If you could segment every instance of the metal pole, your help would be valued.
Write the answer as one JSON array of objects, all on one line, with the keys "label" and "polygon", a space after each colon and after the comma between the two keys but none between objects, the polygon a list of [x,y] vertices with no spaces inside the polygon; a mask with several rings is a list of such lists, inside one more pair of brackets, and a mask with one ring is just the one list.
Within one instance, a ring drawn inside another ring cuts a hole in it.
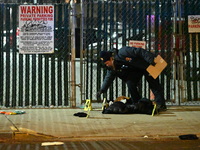
[{"label": "metal pole", "polygon": [[80,94],[81,98],[81,102],[83,99],[83,87],[84,89],[83,80],[83,76],[84,78],[83,73],[84,75],[83,70],[83,64],[84,66],[83,61],[83,35],[84,21],[84,9],[83,4],[84,0],[81,0],[81,16],[80,23],[81,21],[80,26],[80,38],[81,36],[80,41],[80,88],[81,96]]},{"label": "metal pole", "polygon": [[178,70],[177,69],[177,49],[176,45],[177,33],[176,34],[177,30],[177,26],[176,28],[177,24],[177,1],[175,0],[173,4],[174,8],[174,17],[173,24],[174,22],[173,26],[174,24],[173,29],[173,35],[174,33],[173,37],[173,41],[174,45],[173,43],[174,53],[174,58],[173,62],[174,68],[173,66],[174,70],[174,92],[175,96],[174,98],[176,101],[177,91],[177,80],[176,82],[177,78],[177,74],[176,74]]},{"label": "metal pole", "polygon": [[179,16],[179,44],[180,60],[180,74],[179,72],[180,76],[180,87],[179,85],[180,91],[180,96],[182,103],[184,100],[184,94],[185,96],[184,88],[185,90],[184,81],[184,75],[183,77],[184,73],[183,69],[184,65],[183,67],[184,64],[183,51],[182,47],[183,49],[182,42],[182,37],[183,39],[182,30],[182,26],[181,11],[181,1],[183,0],[179,0],[178,6]]},{"label": "metal pole", "polygon": [[71,15],[71,48],[72,46],[71,53],[71,95],[70,106],[72,107],[76,107],[76,77],[75,62],[76,55],[74,54],[76,54],[75,51],[76,53],[75,46],[75,36],[76,20],[76,14],[75,5],[74,1],[71,1],[71,8],[72,6]]}]

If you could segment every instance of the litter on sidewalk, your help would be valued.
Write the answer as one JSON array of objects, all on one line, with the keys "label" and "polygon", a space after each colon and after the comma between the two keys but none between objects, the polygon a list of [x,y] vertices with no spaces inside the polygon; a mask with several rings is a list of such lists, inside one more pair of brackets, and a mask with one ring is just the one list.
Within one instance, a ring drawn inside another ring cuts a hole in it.
[{"label": "litter on sidewalk", "polygon": [[13,111],[0,111],[0,114],[8,115],[12,115],[25,114],[27,112],[19,110],[15,110]]}]

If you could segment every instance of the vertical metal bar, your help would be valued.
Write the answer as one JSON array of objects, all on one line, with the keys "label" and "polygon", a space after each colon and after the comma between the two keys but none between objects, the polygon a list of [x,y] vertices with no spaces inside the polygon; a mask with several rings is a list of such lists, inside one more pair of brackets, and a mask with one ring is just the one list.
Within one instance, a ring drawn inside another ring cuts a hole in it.
[{"label": "vertical metal bar", "polygon": [[[110,47],[108,48],[112,49],[113,47],[113,41],[112,36],[114,32],[114,3],[112,2],[109,3],[110,7],[110,12],[109,10],[110,14],[110,36],[109,34],[110,38]],[[113,83],[110,88],[110,93],[109,97],[110,95],[109,100],[113,100],[113,94],[114,92],[113,87]]]},{"label": "vertical metal bar", "polygon": [[[142,32],[143,28],[144,30],[144,25],[142,24],[144,24],[143,20],[144,22],[144,18],[143,7],[144,7],[143,2],[144,1],[140,0],[138,4],[139,5],[138,8],[138,19],[137,17],[138,21],[137,19],[138,23],[138,26],[136,30],[140,31],[138,33],[137,31],[135,32],[139,35],[142,35],[143,30]],[[138,87],[139,85],[139,91],[140,95],[144,96],[144,92],[142,88],[142,84],[143,82],[145,86],[146,85],[146,81],[145,83],[143,79],[141,82],[140,80]]]},{"label": "vertical metal bar", "polygon": [[[144,36],[146,43],[146,50],[147,50],[151,52],[155,52],[155,50],[156,49],[152,48],[152,41],[156,42],[155,41],[155,36],[154,29],[155,22],[154,24],[155,18],[154,20],[155,16],[153,12],[152,7],[155,4],[151,2],[153,1],[147,1],[147,5],[146,3],[147,7],[146,5],[147,12],[145,16],[146,21],[145,24],[146,24],[145,29],[145,38]],[[149,86],[147,84],[145,88],[148,89],[147,91],[146,89],[147,93],[146,97],[150,99],[152,98],[152,99],[155,97],[150,97],[153,95],[154,96],[151,91],[150,89],[149,91]],[[153,37],[154,39],[152,39],[152,33],[154,34]]]},{"label": "vertical metal bar", "polygon": [[[126,19],[127,15],[126,6],[126,1],[123,1],[122,4],[122,46],[126,46],[126,25],[127,17]],[[122,82],[122,95],[126,95],[126,86],[124,82]]]},{"label": "vertical metal bar", "polygon": [[[102,2],[100,1],[98,1],[98,5],[97,20],[97,29],[98,27],[97,36],[97,50],[101,49],[101,36],[102,32],[101,34],[102,28]],[[100,89],[101,85],[101,69],[97,69],[97,91]],[[97,62],[97,68],[101,68],[101,64],[100,63],[102,62],[98,61]],[[99,52],[97,52],[97,58],[99,58]],[[97,99],[98,102],[100,99]]]},{"label": "vertical metal bar", "polygon": [[127,13],[126,8],[127,10],[126,5],[126,1],[123,1],[122,6],[122,36],[123,34],[122,41],[122,45],[125,46],[126,46],[126,32],[127,18]]},{"label": "vertical metal bar", "polygon": [[[50,94],[51,92],[50,96],[51,94],[50,101],[51,99],[50,105],[51,105],[55,106],[56,104],[56,100],[55,102],[56,98],[56,80],[55,82],[56,78],[56,74],[57,74],[55,70],[56,69],[55,64],[55,54],[56,56],[55,52],[52,56],[51,54],[51,57],[50,61],[51,59],[50,66],[50,74],[51,78],[50,76],[51,80],[50,78],[51,81],[50,90],[51,88],[50,92],[51,90]],[[57,13],[58,7],[56,4],[54,8],[55,9],[54,12],[54,27],[58,26],[57,25]],[[59,33],[59,30],[55,31]],[[60,38],[56,39],[59,40],[59,39]],[[57,43],[58,45],[58,42]]]},{"label": "vertical metal bar", "polygon": [[68,69],[69,70],[68,64],[69,58],[70,49],[71,47],[67,45],[70,45],[69,38],[70,38],[69,33],[70,35],[69,29],[70,23],[69,18],[70,14],[69,11],[68,7],[69,9],[69,5],[68,3],[64,5],[64,27],[65,31],[64,29],[65,35],[64,33],[65,44],[66,42],[65,47],[66,50],[65,51],[64,68],[64,101],[65,99],[64,104],[65,106],[68,105],[68,99],[69,95],[68,97],[69,91],[69,76],[68,71],[69,73]]},{"label": "vertical metal bar", "polygon": [[76,17],[75,2],[71,2],[72,7],[72,11],[71,26],[72,37],[71,38],[71,47],[72,45],[71,52],[71,90],[72,88],[71,95],[71,107],[76,107],[76,77],[75,62],[76,55],[75,51],[76,53],[75,46],[75,35],[76,21]]},{"label": "vertical metal bar", "polygon": [[12,31],[13,29],[12,39],[12,52],[15,53],[16,53],[17,49],[17,36],[18,32],[17,27],[17,16],[18,12],[17,9],[18,5],[14,4],[12,6],[12,12],[11,17],[12,23],[11,21],[12,25]]},{"label": "vertical metal bar", "polygon": [[108,34],[106,34],[105,33],[107,33],[108,29],[108,20],[109,22],[108,17],[109,17],[108,12],[108,1],[104,1],[104,34],[105,36],[104,37],[104,41],[103,50],[107,50],[106,51],[108,50],[107,45],[108,38]]},{"label": "vertical metal bar", "polygon": [[[24,55],[25,59],[25,68],[24,66],[25,72],[24,70],[25,74],[24,80],[25,82],[24,90],[25,96],[24,98],[25,102],[25,106],[27,106],[31,105],[30,98],[30,55]],[[14,79],[13,79],[13,83],[16,83],[14,84],[13,84],[13,88],[15,87],[16,88],[16,85],[15,84],[17,84],[16,81],[14,81],[15,80],[16,80],[16,71],[14,70],[18,69],[16,67],[16,63],[13,63],[13,77]],[[13,58],[16,58],[12,60],[14,61],[12,62],[17,62],[16,57],[16,52],[17,54],[16,50],[14,54],[13,52]],[[13,89],[13,93],[16,93],[16,89],[14,89]],[[17,15],[19,13],[17,12],[13,12]],[[17,4],[16,7],[18,7]],[[15,29],[17,27],[16,25]],[[16,100],[16,95],[15,98]],[[17,19],[17,16],[16,17]]]},{"label": "vertical metal bar", "polygon": [[[144,29],[145,40],[146,38],[148,25],[147,21],[147,17],[149,13],[148,6],[149,6],[147,2],[148,1],[145,1],[143,7],[144,7],[144,11],[143,24],[143,29],[141,33],[141,39],[139,35],[140,40],[139,38],[139,40],[143,41],[143,31]],[[144,91],[144,95],[145,97],[149,97],[149,95],[150,95],[148,91],[150,91],[145,89],[148,89],[148,85],[146,84],[145,83],[143,90],[144,88],[145,93]],[[144,49],[149,50],[147,48]]]},{"label": "vertical metal bar", "polygon": [[[198,73],[198,67],[200,67],[199,65],[200,65],[198,61],[200,60],[200,59],[196,58],[200,55],[196,54],[199,53],[198,48],[199,43],[196,41],[198,41],[198,37],[199,33],[194,34],[195,37],[194,41],[194,45],[193,54],[194,52],[193,59],[193,76],[195,77],[194,82],[194,100],[197,101],[198,99],[198,82],[197,84],[198,80],[197,81],[198,77],[199,75],[200,77],[200,69]],[[198,1],[194,1],[193,5],[195,6],[193,8],[194,12],[193,14],[198,15],[200,14],[199,5],[200,7],[200,2]]]},{"label": "vertical metal bar", "polygon": [[49,99],[50,101],[49,96],[49,79],[50,81],[49,74],[49,57],[47,56],[49,56],[48,54],[45,58],[45,70],[44,68],[45,72],[45,77],[44,81],[45,87],[44,86],[45,90],[44,88],[44,96],[45,94],[44,98],[45,100],[44,104],[45,106],[49,106]]},{"label": "vertical metal bar", "polygon": [[4,39],[3,35],[4,37],[3,32],[4,32],[3,29],[4,11],[4,4],[0,4],[0,19],[1,17],[0,22],[0,106],[3,106],[3,86],[4,82],[3,81],[4,77],[3,72],[4,68],[3,70],[3,60],[4,62],[3,55],[3,37]]},{"label": "vertical metal bar", "polygon": [[[104,24],[104,31],[103,29],[104,33],[104,36],[103,43],[104,43],[103,46],[103,50],[107,51],[108,50],[107,47],[108,35],[106,34],[105,33],[107,33],[108,29],[108,1],[104,1],[103,4],[104,7],[103,8],[104,21],[103,26]],[[104,68],[103,75],[105,78],[106,71]],[[105,98],[107,98],[107,93],[104,93],[103,96]]]},{"label": "vertical metal bar", "polygon": [[147,23],[148,21],[148,25],[147,29],[148,27],[146,34],[145,33],[145,38],[146,40],[148,36],[148,42],[147,40],[148,44],[147,50],[151,51],[152,49],[151,48],[151,44],[152,38],[151,40],[152,26],[153,28],[152,24],[155,23],[152,21],[155,21],[151,18],[153,17],[152,12],[152,5],[153,7],[152,1],[147,2],[149,3],[148,6],[148,18]]},{"label": "vertical metal bar", "polygon": [[[85,77],[86,75],[85,80],[88,81],[89,79],[89,62],[88,64],[89,58],[89,52],[90,54],[89,47],[89,41],[87,36],[87,34],[88,36],[87,31],[85,31],[84,38],[85,38],[86,48],[86,56],[87,60],[86,67],[86,72],[84,73],[86,73]],[[86,8],[86,14],[87,12],[86,17],[86,29],[90,28],[89,27],[89,23],[91,21],[89,20],[90,16],[89,15],[90,5],[91,4],[87,3]],[[86,84],[86,94],[85,96],[87,96],[84,98],[88,99],[89,97],[89,84]]]},{"label": "vertical metal bar", "polygon": [[[119,6],[119,2],[116,3],[115,13],[116,15],[115,14],[116,22],[116,26],[115,24],[116,32],[117,34],[119,30],[118,23],[120,18],[119,15],[120,17]],[[116,92],[115,96],[118,97],[118,93],[119,89],[118,90],[119,85],[118,87],[119,84],[117,79],[115,80],[116,88]],[[116,49],[118,49],[118,37],[116,40]]]},{"label": "vertical metal bar", "polygon": [[159,23],[160,17],[159,19],[160,14],[159,7],[159,0],[156,0],[155,3],[155,53],[158,53],[159,39],[160,39],[159,36]]},{"label": "vertical metal bar", "polygon": [[55,72],[56,74],[55,69],[55,55],[51,55],[51,105],[55,106],[56,105],[55,98],[56,95],[55,90]]},{"label": "vertical metal bar", "polygon": [[80,16],[81,14],[80,21],[80,99],[82,103],[83,97],[85,93],[84,91],[85,91],[84,76],[84,69],[83,69],[85,64],[83,62],[83,54],[84,50],[83,45],[83,37],[84,21],[85,16],[84,13],[85,9],[83,8],[85,8],[83,4],[83,1],[85,0],[81,0],[80,7]]},{"label": "vertical metal bar", "polygon": [[[43,105],[46,106],[50,106],[51,104],[51,84],[50,86],[51,81],[50,68],[51,70],[50,65],[51,55],[49,54],[50,55],[45,54],[44,57],[45,57],[44,60],[44,77],[45,75],[44,84],[44,101]],[[54,42],[55,40],[55,24],[54,26]],[[54,6],[54,12],[56,12],[56,6]],[[54,21],[56,17],[55,16],[56,13],[54,13]]]},{"label": "vertical metal bar", "polygon": [[161,5],[161,9],[159,10],[161,10],[160,15],[161,25],[160,29],[161,27],[161,36],[160,40],[161,38],[160,43],[161,41],[160,45],[161,49],[160,48],[161,55],[163,55],[166,47],[165,38],[166,33],[167,35],[166,30],[166,21],[165,17],[166,11],[166,7],[165,2],[162,1]]},{"label": "vertical metal bar", "polygon": [[173,62],[172,51],[173,47],[172,46],[172,19],[171,21],[172,13],[172,4],[171,0],[168,0],[167,3],[167,19],[166,17],[167,23],[169,23],[167,27],[167,32],[168,32],[166,40],[167,40],[166,48],[167,48],[166,56],[166,60],[168,64],[168,67],[166,69],[167,78],[166,84],[165,88],[166,86],[166,94],[167,100],[170,100],[171,90],[170,86],[171,87],[170,83],[172,68],[172,60]]},{"label": "vertical metal bar", "polygon": [[[198,34],[197,37],[197,60],[198,64],[197,73],[198,71],[197,76],[197,80],[198,84],[197,87],[198,87],[197,91],[199,91],[200,91],[200,84],[199,86],[200,82],[200,61],[199,63],[200,59],[200,34]],[[200,101],[200,93],[199,92],[197,93],[198,95],[198,101]],[[200,7],[200,1],[198,4],[198,7]],[[200,15],[200,10],[199,13]]]},{"label": "vertical metal bar", "polygon": [[140,0],[139,3],[139,20],[140,18],[139,23],[139,35],[142,35],[144,27],[145,27],[145,23],[144,10],[144,4],[143,0]]},{"label": "vertical metal bar", "polygon": [[[58,92],[57,94],[58,106],[61,105],[62,105],[62,80],[61,72],[62,72],[61,66],[61,62],[63,58],[62,59],[63,55],[63,50],[64,48],[62,44],[58,50],[57,67],[57,92]],[[62,14],[63,12],[62,7],[63,9],[62,4],[58,4],[58,32],[60,29],[60,32],[62,32],[60,35],[62,35],[62,37],[59,38],[63,41],[63,37],[64,39],[63,34],[62,25],[63,25],[62,22]],[[63,43],[62,41],[61,43]]]},{"label": "vertical metal bar", "polygon": [[[44,57],[40,54],[39,54],[37,59],[38,61],[38,69],[37,67],[38,73],[37,71],[38,75],[37,83],[36,83],[38,88],[36,89],[38,100],[37,105],[42,105],[40,106],[44,105],[43,100],[43,92],[44,94],[43,89],[43,72],[44,74],[43,69],[43,60],[42,62],[43,58],[41,57]],[[25,77],[28,78],[28,75]],[[26,65],[27,67],[27,64]],[[27,68],[28,70],[28,67]]]},{"label": "vertical metal bar", "polygon": [[[200,61],[199,63],[200,57],[200,34],[198,34],[197,37],[197,58],[198,66],[197,70],[198,70],[197,78],[197,82],[199,82],[200,82]],[[200,91],[200,86],[198,86],[198,91]],[[199,5],[198,6],[200,7],[200,2],[198,3]],[[198,101],[199,99],[200,97],[198,97]],[[200,12],[199,11],[199,13],[200,13]],[[199,94],[199,96],[200,96],[200,95]],[[200,84],[200,83],[199,83],[199,84]]]},{"label": "vertical metal bar", "polygon": [[[164,56],[165,55],[166,47],[166,35],[168,34],[167,31],[167,23],[168,23],[166,19],[166,13],[167,15],[166,11],[167,13],[166,5],[165,1],[162,1],[161,6],[160,18],[161,22],[161,28],[160,26],[161,33],[160,48],[161,48],[160,50],[161,56]],[[163,74],[161,74],[160,77],[160,82],[163,89],[165,85],[165,82]]]},{"label": "vertical metal bar", "polygon": [[175,35],[174,33],[175,37],[175,72],[176,70],[175,75],[175,90],[176,88],[178,89],[174,91],[177,91],[178,104],[180,105],[181,95],[181,91],[179,87],[180,85],[180,65],[179,67],[180,63],[180,58],[179,43],[179,27],[178,29],[179,21],[178,23],[179,16],[177,15],[179,15],[178,11],[179,13],[178,5],[179,7],[179,3],[178,0],[175,0],[175,19],[176,17],[175,24]]},{"label": "vertical metal bar", "polygon": [[180,74],[179,72],[180,76],[180,87],[179,85],[180,89],[180,97],[182,102],[185,98],[184,95],[185,97],[185,89],[184,91],[185,87],[184,82],[184,78],[183,74],[184,76],[183,65],[184,61],[182,47],[182,43],[181,41],[183,36],[182,33],[183,32],[182,29],[182,23],[181,19],[182,21],[181,10],[182,12],[181,8],[182,10],[181,4],[181,0],[179,0],[178,7],[178,11],[179,17],[178,15],[179,21],[179,42],[180,58]]},{"label": "vertical metal bar", "polygon": [[[31,101],[32,106],[36,106],[37,102],[36,101],[36,85],[37,81],[36,76],[36,54],[31,55],[32,57],[32,63],[31,74],[32,72],[31,76],[32,75],[31,77],[32,81],[31,94],[32,98],[31,96],[32,101],[32,103]],[[20,90],[23,91],[23,80],[24,76],[23,78],[23,73],[21,73],[21,71],[23,72],[23,55],[21,54],[19,54],[19,66],[20,70],[19,68],[20,73],[19,71],[20,76],[20,80],[18,81],[21,81],[20,86],[22,86]],[[22,96],[21,95],[19,100],[21,100]]]},{"label": "vertical metal bar", "polygon": [[196,34],[192,34],[192,42],[191,40],[192,44],[192,71],[191,69],[192,75],[193,87],[194,93],[193,91],[194,95],[193,100],[196,101],[197,99],[197,83],[196,79],[197,75],[197,66],[196,62],[197,64],[196,53],[197,53],[196,48]]},{"label": "vertical metal bar", "polygon": [[[37,88],[38,98],[38,105],[42,105],[41,106],[43,105],[43,100],[42,102],[43,97],[42,99],[43,91],[43,84],[42,86],[43,82],[43,70],[42,63],[43,65],[42,59],[42,55],[38,55],[38,81],[37,82],[38,86],[37,84],[38,90]],[[26,78],[29,78],[29,76],[27,73]],[[27,64],[26,65],[27,67]]]},{"label": "vertical metal bar", "polygon": [[18,64],[18,68],[17,66],[18,70],[17,77],[18,81],[17,90],[18,94],[17,92],[18,95],[17,100],[17,106],[22,106],[23,104],[23,94],[24,88],[25,88],[23,84],[24,82],[24,78],[23,74],[24,70],[23,61],[23,56],[24,55],[20,54],[18,56],[18,62],[15,63]]},{"label": "vertical metal bar", "polygon": [[178,99],[176,98],[177,94],[177,83],[178,85],[177,78],[177,70],[178,72],[177,67],[177,57],[176,44],[177,28],[177,5],[176,0],[175,0],[173,4],[174,17],[172,18],[174,18],[173,23],[173,41],[174,45],[173,43],[174,53],[173,62],[173,66],[174,72],[173,70],[174,75],[173,73],[174,85],[174,99]]},{"label": "vertical metal bar", "polygon": [[[61,106],[62,104],[62,98],[63,100],[62,93],[62,73],[61,75],[62,71],[61,62],[62,62],[62,58],[58,58],[57,65],[57,73],[58,71],[57,78],[57,94],[58,106]],[[60,57],[63,57],[61,54]]]},{"label": "vertical metal bar", "polygon": [[186,52],[187,56],[186,54],[186,73],[187,89],[187,100],[191,101],[190,100],[192,99],[191,86],[190,71],[190,34],[188,32],[188,15],[190,14],[189,3],[188,4],[189,0],[185,0],[184,2],[184,6],[185,22],[184,30],[185,32],[185,37],[186,35],[185,39],[186,43],[185,41],[185,46],[187,51]]},{"label": "vertical metal bar", "polygon": [[[94,65],[93,62],[94,64],[93,57],[94,59],[93,54],[94,56],[93,44],[91,44],[91,50],[90,48],[91,51],[90,56],[91,56],[90,60],[91,58],[90,73],[91,76],[89,77],[91,77],[90,82],[90,100],[93,100],[93,77],[94,73],[93,66]],[[91,6],[90,13],[91,14],[90,17],[91,21],[90,19],[90,27],[93,31],[94,25],[94,12],[93,14],[94,10],[94,4],[95,3],[91,2]]]},{"label": "vertical metal bar", "polygon": [[133,28],[132,30],[133,18],[133,2],[131,1],[129,1],[128,6],[129,15],[128,16],[129,20],[128,18],[129,21],[128,22],[129,25],[128,30],[128,38],[130,39],[132,36]]},{"label": "vertical metal bar", "polygon": [[12,17],[13,23],[12,21],[13,27],[13,46],[12,61],[12,85],[11,85],[12,87],[11,96],[12,94],[11,98],[12,96],[12,101],[11,103],[12,107],[16,106],[16,86],[17,88],[16,83],[17,85],[16,79],[17,81],[16,74],[17,67],[16,63],[17,59],[16,61],[17,45],[18,47],[16,40],[17,40],[16,35],[18,31],[16,31],[17,27],[17,18],[18,10],[17,12],[18,5],[13,5],[12,10]]},{"label": "vertical metal bar", "polygon": [[138,19],[137,14],[137,3],[135,0],[133,3],[133,9],[132,16],[133,18],[131,19],[135,20],[133,22],[135,23],[132,24],[132,28],[133,32],[132,30],[133,34],[132,32],[133,39],[136,35],[137,27],[138,26],[137,23],[138,22],[137,19]]},{"label": "vertical metal bar", "polygon": [[10,103],[9,99],[10,101],[10,56],[11,40],[10,42],[11,35],[10,30],[11,32],[10,25],[10,6],[8,3],[6,6],[6,96],[5,94],[6,98],[5,96],[6,100],[6,107],[9,107]]},{"label": "vertical metal bar", "polygon": [[30,95],[29,97],[30,92],[29,94],[30,87],[29,89],[30,81],[30,57],[31,56],[27,55],[25,57],[25,62],[26,66],[25,71],[26,76],[25,77],[25,106],[27,106],[31,105],[30,100],[29,102],[30,99]]},{"label": "vertical metal bar", "polygon": [[[196,56],[197,54],[196,43],[197,33],[192,33],[191,36],[191,55],[192,59],[191,64],[191,82],[193,86],[192,85],[193,92],[193,96],[192,98],[195,102],[198,98],[197,93],[197,83],[196,79],[197,73],[197,60]],[[190,0],[190,5],[192,9],[191,12],[192,15],[196,15],[197,13],[196,9],[198,9],[200,8],[198,7],[199,8],[195,7],[197,6],[197,2],[196,4],[197,1],[193,0],[191,2]]]}]

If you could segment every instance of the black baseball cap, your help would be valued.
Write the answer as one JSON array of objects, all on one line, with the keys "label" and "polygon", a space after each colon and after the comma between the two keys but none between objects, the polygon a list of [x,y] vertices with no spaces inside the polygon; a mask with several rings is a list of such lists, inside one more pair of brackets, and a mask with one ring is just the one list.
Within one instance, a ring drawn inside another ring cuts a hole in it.
[{"label": "black baseball cap", "polygon": [[104,62],[108,61],[108,59],[109,61],[111,56],[112,58],[112,52],[108,51],[100,51],[100,59]]}]

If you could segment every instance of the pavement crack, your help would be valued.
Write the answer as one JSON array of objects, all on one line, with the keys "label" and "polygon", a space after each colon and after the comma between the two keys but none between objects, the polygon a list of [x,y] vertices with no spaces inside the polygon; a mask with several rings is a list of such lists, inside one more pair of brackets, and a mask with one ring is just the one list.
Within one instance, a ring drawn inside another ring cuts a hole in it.
[{"label": "pavement crack", "polygon": [[18,132],[19,132],[19,130],[17,126],[5,115],[5,118],[15,127]]}]

